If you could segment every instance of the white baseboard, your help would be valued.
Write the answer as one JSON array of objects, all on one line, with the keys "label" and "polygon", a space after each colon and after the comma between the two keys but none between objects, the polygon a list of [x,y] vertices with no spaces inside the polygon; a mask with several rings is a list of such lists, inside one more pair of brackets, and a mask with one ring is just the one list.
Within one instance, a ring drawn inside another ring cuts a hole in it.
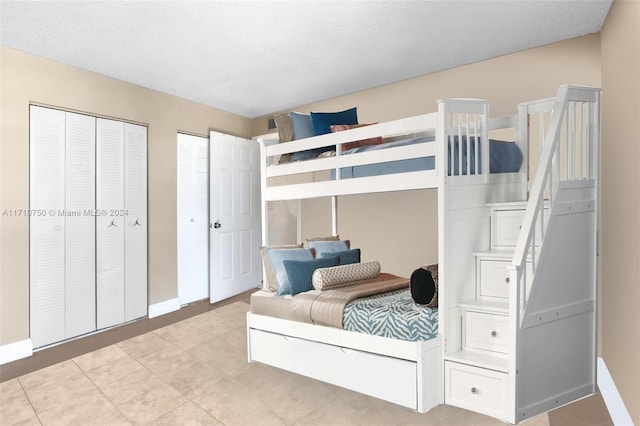
[{"label": "white baseboard", "polygon": [[152,318],[167,314],[171,312],[176,311],[180,309],[180,298],[175,298],[169,300],[154,304],[149,306],[148,311],[148,317]]},{"label": "white baseboard", "polygon": [[32,356],[33,352],[33,347],[32,342],[29,338],[24,340],[0,346],[0,365],[4,364],[20,359]]},{"label": "white baseboard", "polygon": [[633,422],[616,387],[612,377],[609,372],[603,359],[600,356],[597,360],[597,379],[598,387],[600,391],[614,425],[621,426],[632,426]]}]

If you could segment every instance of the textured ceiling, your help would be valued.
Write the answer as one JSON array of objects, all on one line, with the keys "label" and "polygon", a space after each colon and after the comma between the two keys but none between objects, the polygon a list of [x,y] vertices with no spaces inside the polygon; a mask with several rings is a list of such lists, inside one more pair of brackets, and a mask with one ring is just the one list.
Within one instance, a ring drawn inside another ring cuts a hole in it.
[{"label": "textured ceiling", "polygon": [[600,31],[612,0],[596,0],[390,1],[21,1],[0,0],[1,23],[0,38],[2,45],[249,117],[261,116],[307,103],[358,91],[566,39]]}]

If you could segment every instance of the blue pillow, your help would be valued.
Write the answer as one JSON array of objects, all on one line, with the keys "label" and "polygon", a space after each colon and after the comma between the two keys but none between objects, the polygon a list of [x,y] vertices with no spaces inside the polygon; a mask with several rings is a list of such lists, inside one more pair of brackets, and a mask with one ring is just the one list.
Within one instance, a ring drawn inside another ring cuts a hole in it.
[{"label": "blue pillow", "polygon": [[318,148],[307,150],[294,152],[291,157],[291,161],[297,161],[306,160],[317,157],[320,154],[325,151],[334,149],[331,145],[330,147]]},{"label": "blue pillow", "polygon": [[313,260],[313,255],[310,249],[299,248],[267,248],[266,252],[274,272],[277,284],[277,289],[276,291],[278,295],[291,294],[291,286],[284,265],[284,261],[289,260]]},{"label": "blue pillow", "polygon": [[344,111],[336,112],[311,112],[311,118],[316,136],[319,135],[331,133],[331,125],[350,124],[358,124],[357,113],[357,108],[355,107]]},{"label": "blue pillow", "polygon": [[339,264],[339,259],[336,255],[332,257],[326,257],[318,259],[302,261],[290,260],[284,260],[284,264],[290,284],[290,294],[295,295],[302,292],[308,291],[313,289],[312,278],[314,271],[319,268],[326,268],[340,265]]},{"label": "blue pillow", "polygon": [[336,241],[317,240],[313,241],[307,241],[307,245],[309,249],[315,249],[315,258],[321,258],[324,253],[330,253],[341,252],[349,250],[349,246],[348,241]]},{"label": "blue pillow", "polygon": [[294,112],[290,112],[290,117],[292,122],[293,132],[293,136],[294,140],[302,139],[310,137],[317,136],[316,135],[310,114],[305,114]]},{"label": "blue pillow", "polygon": [[[311,117],[311,115],[294,112],[291,112],[290,115],[292,123],[294,140],[296,140],[316,136]],[[292,153],[291,161],[307,160],[316,157],[323,152],[334,149],[334,147],[322,147],[324,148],[319,148],[296,152]]]},{"label": "blue pillow", "polygon": [[358,248],[349,250],[337,252],[325,252],[321,253],[320,258],[326,258],[336,256],[339,258],[339,264],[342,265],[357,263],[361,263],[361,250]]}]

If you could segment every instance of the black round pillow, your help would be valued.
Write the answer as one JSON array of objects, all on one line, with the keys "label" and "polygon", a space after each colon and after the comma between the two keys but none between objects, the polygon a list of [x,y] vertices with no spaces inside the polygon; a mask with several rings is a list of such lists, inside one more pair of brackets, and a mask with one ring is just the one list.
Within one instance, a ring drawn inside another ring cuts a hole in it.
[{"label": "black round pillow", "polygon": [[[412,273],[410,280],[410,285],[412,297],[415,303],[429,307],[437,307],[438,292],[437,290],[437,265],[433,265],[419,268]],[[434,266],[436,267],[435,271],[432,270]],[[433,276],[433,272],[435,272],[435,277]]]}]

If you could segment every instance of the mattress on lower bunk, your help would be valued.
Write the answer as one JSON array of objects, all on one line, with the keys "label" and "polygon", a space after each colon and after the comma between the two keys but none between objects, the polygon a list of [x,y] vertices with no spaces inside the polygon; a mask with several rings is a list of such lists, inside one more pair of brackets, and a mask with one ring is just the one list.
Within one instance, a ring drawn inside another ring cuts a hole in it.
[{"label": "mattress on lower bunk", "polygon": [[419,341],[428,340],[438,336],[438,308],[429,308],[416,304],[413,300],[409,289],[404,289],[357,299],[346,305],[343,317],[343,328],[346,330],[410,341]]},{"label": "mattress on lower bunk", "polygon": [[[354,299],[345,305],[342,320],[342,328],[351,331],[408,341],[420,341],[427,340],[437,337],[438,310],[418,305],[413,301],[409,287]],[[296,305],[295,296],[278,296],[271,292],[262,290],[251,295],[251,313],[289,320],[313,323],[298,312],[300,305]],[[305,296],[312,296],[319,293],[313,290]]]}]

